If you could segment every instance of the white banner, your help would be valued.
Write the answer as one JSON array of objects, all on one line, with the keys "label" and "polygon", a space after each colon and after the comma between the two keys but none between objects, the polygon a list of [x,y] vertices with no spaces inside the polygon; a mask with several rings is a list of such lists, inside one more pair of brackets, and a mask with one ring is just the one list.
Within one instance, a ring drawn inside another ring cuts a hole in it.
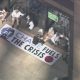
[{"label": "white banner", "polygon": [[55,60],[57,60],[61,57],[61,53],[58,52],[52,49],[44,44],[42,46],[39,42],[37,45],[33,44],[32,40],[33,42],[33,38],[26,34],[25,34],[22,32],[16,29],[11,27],[10,25],[6,24],[0,29],[0,34],[3,38],[7,40],[12,44],[19,48],[27,53],[29,53],[29,54],[34,56],[40,60],[50,65],[51,65],[57,61]]}]

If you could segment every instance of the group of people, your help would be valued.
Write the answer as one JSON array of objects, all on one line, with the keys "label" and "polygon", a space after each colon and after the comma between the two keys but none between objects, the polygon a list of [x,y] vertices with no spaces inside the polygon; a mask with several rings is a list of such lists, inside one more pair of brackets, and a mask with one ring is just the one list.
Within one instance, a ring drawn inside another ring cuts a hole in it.
[{"label": "group of people", "polygon": [[44,33],[44,30],[43,29],[39,29],[39,33],[38,34],[34,36],[33,41],[33,42],[35,45],[39,43],[43,44],[47,42],[48,40],[53,46],[53,44],[62,48],[65,50],[68,50],[69,42],[68,36],[67,38],[65,35],[66,34],[60,34],[59,32],[55,32],[54,28],[52,26],[51,29],[50,27],[48,31]]},{"label": "group of people", "polygon": [[46,43],[49,39],[51,39],[54,34],[54,30],[52,26],[47,32],[43,32],[45,31],[43,29],[39,29],[38,33],[35,37],[34,35],[33,43],[36,44],[41,43],[42,44]]},{"label": "group of people", "polygon": [[[28,26],[31,31],[34,27],[34,23],[32,19],[31,21],[30,15],[26,15],[28,16],[26,17],[25,13],[22,13],[19,9],[15,9],[10,13],[11,17],[12,27],[14,27],[16,23],[17,26],[20,25],[20,20],[22,19],[19,19],[23,16],[25,16],[26,18],[26,25],[28,25]],[[6,17],[8,14],[8,10],[6,8],[2,8],[4,9],[0,10],[0,19],[2,22],[3,23],[4,21],[8,21],[6,19],[8,18]]]},{"label": "group of people", "polygon": [[[24,14],[20,11],[17,9],[13,10],[13,12],[11,13],[12,21],[13,26],[14,25],[16,21],[16,25],[19,25],[20,21],[20,19],[23,15],[24,16],[26,15]],[[31,31],[34,27],[34,24],[29,15],[27,15],[26,20],[26,24],[29,28]]]},{"label": "group of people", "polygon": [[[53,27],[50,27],[48,31],[46,32],[45,33],[44,29],[39,29],[38,33],[39,32],[42,34],[37,33],[39,34],[36,35],[34,36],[33,41],[34,44],[42,43],[43,44],[49,40],[51,40],[56,46],[56,44],[60,44],[59,41],[60,40],[65,38],[68,42],[68,37],[67,39],[64,35],[60,35],[57,31],[56,34]],[[11,12],[12,26],[13,28],[15,26],[15,22],[17,26],[20,25],[20,21],[21,19],[20,18],[24,16],[26,17],[26,25],[31,31],[34,27],[34,23],[32,19],[31,21],[31,18],[29,14],[27,16],[23,13],[20,11],[18,10],[20,9],[15,9]],[[2,22],[2,24],[5,20],[6,22],[6,17],[8,14],[8,12],[5,8],[1,10],[0,13],[0,19]],[[63,43],[63,45],[64,45],[64,44]]]}]

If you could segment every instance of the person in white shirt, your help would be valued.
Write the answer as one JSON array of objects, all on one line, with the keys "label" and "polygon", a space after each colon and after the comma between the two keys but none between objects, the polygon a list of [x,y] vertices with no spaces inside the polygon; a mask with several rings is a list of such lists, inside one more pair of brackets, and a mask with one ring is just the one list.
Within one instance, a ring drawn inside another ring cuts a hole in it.
[{"label": "person in white shirt", "polygon": [[25,23],[29,24],[30,20],[30,16],[28,14],[26,18],[27,20],[27,22]]},{"label": "person in white shirt", "polygon": [[38,34],[43,35],[44,31],[41,27],[38,31]]},{"label": "person in white shirt", "polygon": [[16,20],[16,24],[19,25],[19,21],[21,16],[24,16],[24,14],[20,12],[20,11],[16,9],[17,10],[13,10],[12,15],[11,13],[12,21],[13,26]]},{"label": "person in white shirt", "polygon": [[4,21],[6,21],[6,17],[8,13],[6,10],[7,9],[4,9],[0,11],[0,18],[3,24]]},{"label": "person in white shirt", "polygon": [[58,32],[57,32],[52,36],[51,41],[56,45],[58,43],[55,43],[59,41],[59,37],[60,37]]},{"label": "person in white shirt", "polygon": [[34,27],[34,25],[33,21],[30,21],[29,24],[29,28],[31,31]]}]

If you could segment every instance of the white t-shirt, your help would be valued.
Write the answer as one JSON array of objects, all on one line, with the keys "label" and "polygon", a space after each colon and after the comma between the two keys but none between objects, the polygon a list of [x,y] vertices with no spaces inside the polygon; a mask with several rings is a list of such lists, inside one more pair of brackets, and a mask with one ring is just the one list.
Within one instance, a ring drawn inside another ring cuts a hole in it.
[{"label": "white t-shirt", "polygon": [[27,19],[27,24],[28,24],[30,20],[30,16],[29,15],[25,18]]},{"label": "white t-shirt", "polygon": [[40,35],[43,35],[43,29],[39,29],[38,32]]},{"label": "white t-shirt", "polygon": [[24,16],[24,14],[19,11],[17,13],[17,10],[13,10],[12,14],[11,15],[11,16],[16,18],[20,18],[20,16]]},{"label": "white t-shirt", "polygon": [[29,29],[32,30],[34,26],[34,25],[33,21],[30,21],[29,24]]},{"label": "white t-shirt", "polygon": [[56,35],[58,34],[54,34],[52,38],[51,37],[51,41],[55,44],[55,42],[59,40],[59,36]]}]

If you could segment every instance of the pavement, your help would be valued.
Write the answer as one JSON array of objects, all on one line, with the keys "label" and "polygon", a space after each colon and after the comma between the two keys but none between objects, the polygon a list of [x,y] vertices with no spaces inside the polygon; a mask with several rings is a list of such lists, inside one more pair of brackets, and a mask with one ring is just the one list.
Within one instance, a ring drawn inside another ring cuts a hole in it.
[{"label": "pavement", "polygon": [[0,80],[52,80],[56,77],[64,77],[68,75],[68,71],[67,73],[68,69],[67,71],[68,68],[64,61],[61,60],[63,59],[60,59],[53,65],[52,66],[48,65],[32,56],[28,54],[17,48],[8,42],[4,40],[1,38],[0,41]]}]

